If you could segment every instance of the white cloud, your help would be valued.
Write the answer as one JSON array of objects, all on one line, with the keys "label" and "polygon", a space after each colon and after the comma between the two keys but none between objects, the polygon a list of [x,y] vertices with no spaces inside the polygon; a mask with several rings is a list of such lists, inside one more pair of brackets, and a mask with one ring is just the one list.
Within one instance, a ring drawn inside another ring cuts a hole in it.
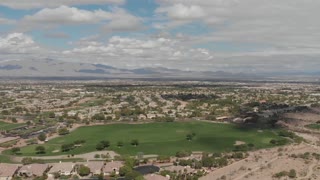
[{"label": "white cloud", "polygon": [[170,28],[193,22],[193,21],[202,22],[208,25],[215,25],[219,23],[223,22],[228,14],[232,13],[230,10],[230,6],[234,5],[238,0],[200,0],[202,1],[196,0],[156,0],[161,6],[155,10],[155,13],[161,17],[164,16],[166,21],[170,21],[165,23],[161,22],[155,23],[155,27],[164,28]]},{"label": "white cloud", "polygon": [[[297,54],[315,52],[320,50],[320,23],[318,19],[320,12],[317,7],[320,7],[320,1],[312,0],[245,0],[157,0],[161,6],[156,12],[166,16],[166,21],[159,22],[154,25],[160,28],[169,28],[192,22],[202,22],[215,31],[202,35],[191,40],[196,43],[226,42],[232,44],[237,44],[244,47],[249,44],[255,48],[248,48],[248,51],[261,51],[265,54],[267,50],[273,54],[277,53],[290,54],[288,53]],[[194,19],[192,13],[186,11],[184,23],[170,12],[179,12],[177,4],[186,7],[195,6],[201,8],[205,16],[199,19]],[[161,9],[166,9],[166,11],[161,11]],[[246,52],[245,47],[243,51]]]},{"label": "white cloud", "polygon": [[[85,46],[78,47],[68,51],[64,51],[64,56],[70,59],[78,59],[86,61],[89,59],[94,63],[105,63],[121,67],[127,66],[134,67],[148,67],[161,64],[173,68],[184,68],[188,67],[192,64],[199,62],[208,61],[213,58],[211,53],[204,49],[191,48],[184,46],[182,42],[177,39],[161,38],[163,37],[143,39],[126,38],[114,36],[105,43],[94,43],[91,41]],[[201,62],[194,66],[196,69],[203,65]],[[94,56],[96,58],[89,58]]]},{"label": "white cloud", "polygon": [[[107,37],[100,31],[94,33],[102,33],[70,44],[73,48],[69,50],[65,50],[63,54],[56,53],[57,58],[86,62],[91,61],[122,67],[126,65],[131,67],[161,65],[167,67],[182,69],[189,68],[193,70],[221,70],[238,72],[284,70],[302,69],[306,71],[319,67],[320,47],[320,20],[318,22],[320,1],[316,0],[156,0],[160,6],[156,9],[153,17],[143,19],[133,15],[121,8],[114,8],[110,10],[87,10],[69,6],[90,3],[108,3],[102,0],[56,1],[46,1],[47,5],[36,0],[26,0],[19,2],[9,1],[0,1],[0,5],[6,3],[12,6],[23,8],[38,7],[43,9],[23,18],[16,29],[26,27],[38,29],[45,27],[56,27],[65,25],[94,24],[93,29],[99,27],[105,32],[111,32],[141,30],[142,24],[151,24],[155,27],[161,29],[163,33],[167,32],[166,36],[151,35],[151,38],[142,33],[137,37],[112,37],[106,43],[101,40]],[[33,40],[21,38],[15,42],[13,37],[0,38],[1,45],[0,52],[30,52],[29,47],[40,47]],[[178,36],[170,35],[169,28],[186,25],[191,28],[186,31],[177,32]],[[196,48],[200,43],[202,47],[210,47],[212,42],[212,50],[208,50]],[[197,28],[203,28],[208,27],[205,31],[197,32]],[[2,18],[0,22],[7,23],[9,20]],[[198,27],[191,23],[204,24]],[[187,32],[194,32],[194,35],[188,35]],[[59,36],[64,34],[50,34]],[[11,43],[21,45],[7,45]],[[219,43],[224,43],[221,47]]]},{"label": "white cloud", "polygon": [[27,22],[34,23],[43,23],[55,25],[70,24],[98,23],[99,22],[103,20],[107,20],[111,18],[112,14],[112,13],[100,10],[91,11],[83,10],[73,7],[64,6],[60,6],[60,7],[52,9],[48,8],[43,9],[33,15],[28,15],[23,18],[23,21],[29,23]]},{"label": "white cloud", "polygon": [[29,53],[36,52],[40,50],[40,47],[35,43],[31,37],[21,33],[11,33],[13,34],[8,34],[8,35],[4,37],[0,37],[0,51],[1,53],[10,54],[14,54]]},{"label": "white cloud", "polygon": [[195,5],[188,6],[181,4],[175,4],[175,5],[167,7],[161,7],[156,10],[157,13],[166,13],[170,18],[180,20],[188,20],[199,19],[205,17],[206,15],[202,7]]},{"label": "white cloud", "polygon": [[79,9],[74,7],[61,6],[56,8],[47,8],[43,9],[32,15],[28,15],[23,18],[21,22],[22,26],[32,28],[38,27],[45,28],[50,28],[63,25],[91,24],[98,24],[103,25],[105,29],[121,31],[122,30],[135,30],[139,27],[141,27],[142,20],[139,18],[130,14],[126,11],[120,8],[114,8],[110,11],[98,10],[91,11]]},{"label": "white cloud", "polygon": [[0,25],[3,24],[13,24],[17,21],[14,20],[3,18],[0,17]]},{"label": "white cloud", "polygon": [[113,11],[112,17],[110,22],[106,24],[103,28],[103,30],[107,32],[118,31],[134,31],[142,29],[142,23],[143,19],[141,18],[130,14],[124,10],[119,8],[114,8]]},{"label": "white cloud", "polygon": [[60,51],[54,51],[46,49],[34,41],[30,36],[19,33],[12,33],[0,38],[0,57],[1,61],[10,59],[21,60],[48,58],[48,57],[59,60],[89,63],[100,63],[125,68],[159,67],[176,68],[174,69],[205,71],[220,71],[253,73],[257,72],[261,73],[284,72],[318,71],[320,64],[318,59],[320,53],[315,51],[309,50],[310,54],[306,55],[302,52],[295,52],[296,54],[289,52],[286,54],[275,51],[265,52],[265,55],[261,52],[252,53],[224,54],[215,54],[207,49],[195,48],[190,48],[183,34],[176,37],[164,37],[158,36],[140,39],[136,38],[127,38],[116,36],[111,37],[107,42],[95,41],[100,38],[93,36],[88,38],[84,38],[78,43],[72,43],[77,47],[70,50]]},{"label": "white cloud", "polygon": [[51,8],[58,7],[62,5],[72,6],[79,5],[87,5],[94,4],[98,5],[111,4],[116,4],[120,5],[125,3],[125,0],[1,0],[0,2],[0,6],[4,6],[9,7],[15,9],[26,9],[45,8]]}]

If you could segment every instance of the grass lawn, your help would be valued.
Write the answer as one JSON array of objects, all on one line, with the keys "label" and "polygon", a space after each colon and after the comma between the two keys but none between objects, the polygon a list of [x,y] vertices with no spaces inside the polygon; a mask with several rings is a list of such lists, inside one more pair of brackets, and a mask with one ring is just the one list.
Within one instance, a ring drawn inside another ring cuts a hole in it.
[{"label": "grass lawn", "polygon": [[21,126],[25,125],[23,124],[19,124],[9,123],[1,121],[0,122],[0,130],[8,130]]},{"label": "grass lawn", "polygon": [[12,162],[9,156],[5,155],[0,155],[0,163],[15,163],[13,162]]},{"label": "grass lawn", "polygon": [[45,159],[40,161],[43,163],[52,163],[67,162],[87,162],[83,159],[79,158],[70,158],[68,159]]},{"label": "grass lawn", "polygon": [[96,99],[98,100],[93,100],[80,104],[80,106],[87,107],[99,106],[103,105],[106,101],[105,99]]},{"label": "grass lawn", "polygon": [[[173,123],[162,123],[140,124],[119,124],[100,126],[81,127],[70,134],[65,136],[56,138],[51,140],[44,145],[46,149],[46,153],[44,156],[52,155],[71,154],[78,154],[96,151],[95,146],[102,140],[106,140],[110,141],[111,145],[107,150],[113,150],[121,154],[135,155],[139,152],[146,154],[174,155],[178,151],[183,150],[198,151],[215,152],[232,151],[235,141],[242,141],[248,143],[253,143],[258,148],[272,147],[273,146],[269,143],[271,139],[282,139],[271,130],[264,130],[263,132],[259,132],[255,129],[241,128],[237,126],[229,124],[218,124],[202,122],[175,122]],[[65,153],[59,152],[61,145],[74,142],[74,141],[83,139],[87,142],[82,146]],[[40,156],[35,154],[35,147],[38,145],[33,145],[22,148],[21,151],[22,155],[27,156]],[[194,133],[196,134],[192,141],[186,141],[186,135],[190,133]],[[139,145],[135,147],[130,144],[133,139],[137,139],[139,141]],[[117,146],[117,141],[122,141],[125,145],[119,149]],[[4,153],[10,153],[8,150]]]},{"label": "grass lawn", "polygon": [[311,124],[304,126],[310,129],[320,130],[320,124]]}]

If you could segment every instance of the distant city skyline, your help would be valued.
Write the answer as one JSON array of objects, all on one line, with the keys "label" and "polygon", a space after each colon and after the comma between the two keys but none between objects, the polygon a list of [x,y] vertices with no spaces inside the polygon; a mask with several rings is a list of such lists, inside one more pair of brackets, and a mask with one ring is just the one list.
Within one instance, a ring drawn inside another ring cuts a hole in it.
[{"label": "distant city skyline", "polygon": [[255,73],[277,73],[282,72],[293,73],[297,72],[314,73],[319,73],[320,61],[320,23],[317,19],[320,15],[319,9],[320,1],[314,0],[75,0],[0,0],[0,63],[15,60],[47,59],[47,58],[80,63],[96,63],[129,69],[151,67],[161,67],[191,71],[217,71]]}]

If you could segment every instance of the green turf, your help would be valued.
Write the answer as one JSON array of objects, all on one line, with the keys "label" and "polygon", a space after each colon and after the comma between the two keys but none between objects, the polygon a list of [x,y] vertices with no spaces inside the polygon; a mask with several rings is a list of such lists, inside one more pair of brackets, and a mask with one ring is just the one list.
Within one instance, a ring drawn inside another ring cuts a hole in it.
[{"label": "green turf", "polygon": [[[111,146],[107,149],[113,150],[121,154],[127,154],[134,155],[138,152],[142,152],[145,154],[154,154],[173,155],[180,150],[215,152],[229,151],[233,149],[235,141],[243,141],[247,143],[252,143],[258,148],[264,148],[273,146],[269,143],[271,139],[281,139],[271,130],[265,130],[262,132],[258,132],[257,129],[240,128],[234,125],[228,124],[219,124],[200,122],[194,122],[182,123],[176,122],[174,123],[163,123],[141,124],[129,125],[131,124],[120,124],[97,126],[82,127],[68,135],[51,140],[44,145],[47,150],[46,155],[75,154],[85,153],[95,151],[96,144],[102,140],[110,140]],[[83,146],[66,153],[57,152],[53,153],[56,150],[60,150],[61,144],[70,143],[83,138],[86,142]],[[34,150],[37,145],[32,145],[21,149],[22,155],[26,156],[36,155]],[[186,135],[193,132],[197,134],[192,141],[186,141]],[[130,145],[131,140],[138,139],[140,144],[136,147]],[[118,141],[123,141],[124,145],[121,149],[116,146]]]},{"label": "green turf", "polygon": [[47,159],[41,160],[41,162],[46,163],[52,163],[67,162],[85,162],[85,160],[81,158],[71,158],[67,159]]},{"label": "green turf", "polygon": [[6,130],[8,130],[21,126],[25,125],[23,124],[19,124],[9,123],[1,121],[0,122],[0,129],[1,131]]},{"label": "green turf", "polygon": [[10,157],[6,155],[1,155],[0,153],[0,163],[15,163],[13,162],[12,161]]},{"label": "green turf", "polygon": [[313,129],[320,130],[320,124],[310,124],[305,126],[308,128]]}]

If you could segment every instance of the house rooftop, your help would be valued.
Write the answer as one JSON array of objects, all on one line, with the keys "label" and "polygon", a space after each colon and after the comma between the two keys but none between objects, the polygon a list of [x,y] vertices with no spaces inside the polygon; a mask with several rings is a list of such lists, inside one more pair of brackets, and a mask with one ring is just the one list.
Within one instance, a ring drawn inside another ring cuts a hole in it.
[{"label": "house rooftop", "polygon": [[1,163],[0,166],[0,177],[12,177],[15,173],[19,167],[20,166],[22,165],[11,164],[7,164]]},{"label": "house rooftop", "polygon": [[54,163],[50,164],[52,167],[49,172],[49,173],[60,172],[70,172],[74,169],[75,163],[69,162],[63,162],[61,163]]},{"label": "house rooftop", "polygon": [[103,169],[103,172],[112,172],[115,170],[113,169],[118,169],[122,167],[123,165],[123,163],[119,161],[112,161],[114,162],[110,162],[106,163],[106,164]]},{"label": "house rooftop", "polygon": [[38,176],[42,176],[44,172],[48,169],[49,165],[47,164],[29,164],[31,165],[26,165],[22,166],[22,167],[19,171],[19,172],[24,173],[32,173],[34,175]]},{"label": "house rooftop", "polygon": [[144,178],[146,180],[167,180],[169,179],[165,177],[157,174],[147,174],[149,175],[145,175]]},{"label": "house rooftop", "polygon": [[103,168],[104,164],[104,162],[102,161],[90,161],[83,164],[88,167],[89,167],[91,171],[101,170]]}]

